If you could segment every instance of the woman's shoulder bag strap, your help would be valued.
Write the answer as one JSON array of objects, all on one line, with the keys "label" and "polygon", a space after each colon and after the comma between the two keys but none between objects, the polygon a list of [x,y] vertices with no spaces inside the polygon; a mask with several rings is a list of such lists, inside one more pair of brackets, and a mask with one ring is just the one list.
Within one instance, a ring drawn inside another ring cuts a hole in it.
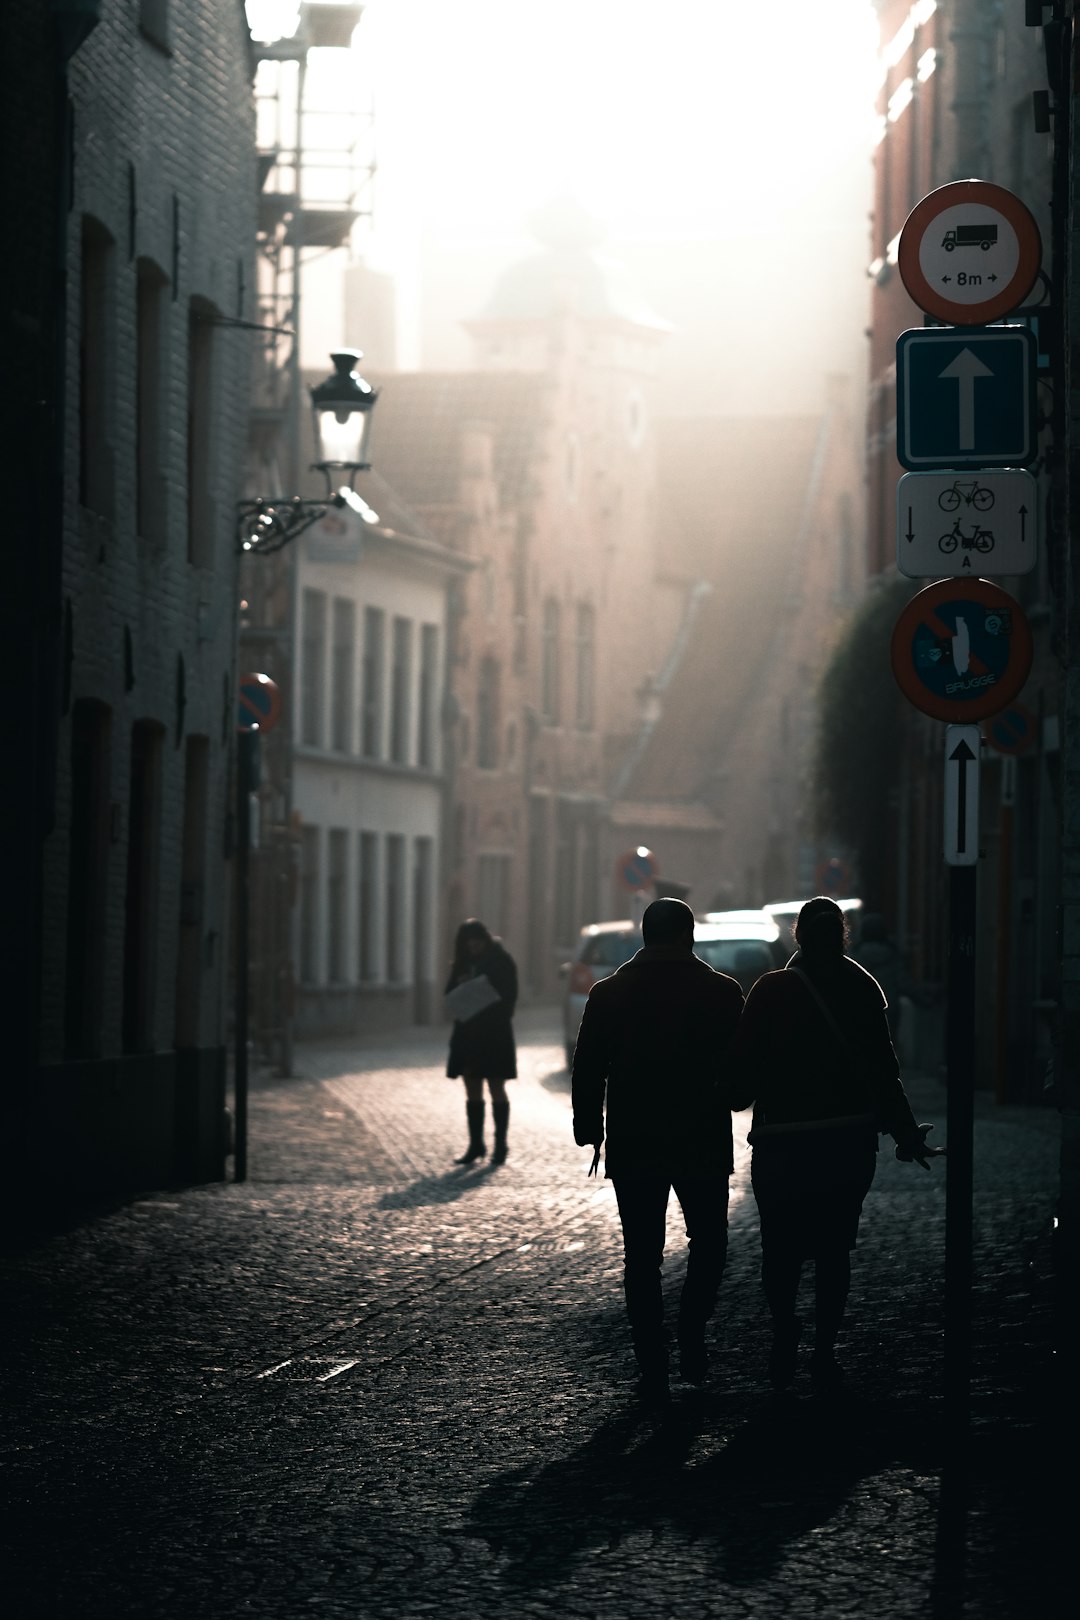
[{"label": "woman's shoulder bag strap", "polygon": [[787,970],[796,974],[812,996],[831,1030],[846,1050],[853,1052],[851,1043],[829,1006],[807,973],[797,963],[789,963]]}]

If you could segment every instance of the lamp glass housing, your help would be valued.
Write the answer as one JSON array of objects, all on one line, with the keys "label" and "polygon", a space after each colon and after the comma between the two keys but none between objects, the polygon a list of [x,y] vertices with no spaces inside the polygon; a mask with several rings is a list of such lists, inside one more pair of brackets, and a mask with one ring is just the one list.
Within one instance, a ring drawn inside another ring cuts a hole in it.
[{"label": "lamp glass housing", "polygon": [[372,411],[378,393],[359,373],[356,366],[362,355],[358,350],[344,350],[331,354],[335,370],[324,381],[311,389],[314,435],[319,466],[348,468],[354,471],[368,466],[368,443]]},{"label": "lamp glass housing", "polygon": [[361,467],[367,465],[367,442],[369,437],[371,418],[369,408],[341,406],[337,409],[327,406],[322,408],[315,407],[316,443],[319,463],[325,465]]}]

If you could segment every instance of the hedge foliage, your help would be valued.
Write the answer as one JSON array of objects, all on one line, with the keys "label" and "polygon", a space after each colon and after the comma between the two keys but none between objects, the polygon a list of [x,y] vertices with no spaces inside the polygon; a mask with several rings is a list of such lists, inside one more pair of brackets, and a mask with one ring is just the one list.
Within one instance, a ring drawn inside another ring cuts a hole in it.
[{"label": "hedge foliage", "polygon": [[814,800],[818,833],[847,845],[856,857],[865,894],[870,898],[882,894],[884,862],[889,843],[889,826],[903,759],[901,698],[890,668],[890,642],[898,614],[914,589],[907,579],[895,579],[872,589],[848,622],[822,678],[819,696],[819,729],[814,772]]}]

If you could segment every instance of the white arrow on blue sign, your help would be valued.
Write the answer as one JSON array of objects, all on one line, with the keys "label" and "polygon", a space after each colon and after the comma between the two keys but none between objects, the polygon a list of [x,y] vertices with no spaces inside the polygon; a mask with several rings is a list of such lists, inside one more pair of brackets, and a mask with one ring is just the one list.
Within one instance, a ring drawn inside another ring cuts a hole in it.
[{"label": "white arrow on blue sign", "polygon": [[1037,423],[1035,397],[1037,354],[1035,339],[1026,327],[1013,325],[978,328],[930,328],[905,331],[897,340],[897,457],[909,469],[1025,466],[1037,456]]}]

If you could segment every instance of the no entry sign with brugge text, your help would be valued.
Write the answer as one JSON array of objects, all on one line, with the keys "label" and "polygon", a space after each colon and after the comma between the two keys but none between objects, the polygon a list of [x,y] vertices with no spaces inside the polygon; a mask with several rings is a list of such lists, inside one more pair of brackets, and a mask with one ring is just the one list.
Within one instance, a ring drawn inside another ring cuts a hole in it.
[{"label": "no entry sign with brugge text", "polygon": [[918,593],[903,609],[893,632],[891,654],[893,673],[906,698],[926,715],[952,723],[975,722],[1000,712],[1018,695],[1026,680],[1032,663],[1032,639],[1029,624],[1019,604],[1010,595],[986,579],[939,580]]}]

